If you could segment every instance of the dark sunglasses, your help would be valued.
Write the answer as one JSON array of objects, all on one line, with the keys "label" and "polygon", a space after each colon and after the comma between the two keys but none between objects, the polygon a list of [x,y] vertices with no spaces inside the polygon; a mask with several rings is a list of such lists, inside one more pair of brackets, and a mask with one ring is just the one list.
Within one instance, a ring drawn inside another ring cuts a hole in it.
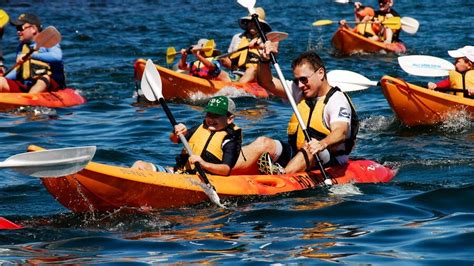
[{"label": "dark sunglasses", "polygon": [[16,30],[19,32],[21,32],[27,29],[32,27],[32,25],[31,25],[24,27],[23,26],[23,25],[19,26],[16,26]]},{"label": "dark sunglasses", "polygon": [[311,78],[314,74],[315,73],[319,70],[319,68],[313,72],[310,76],[295,77],[293,80],[293,81],[296,85],[300,85],[299,84],[300,81],[303,85],[307,85],[307,84],[309,80],[309,78]]}]

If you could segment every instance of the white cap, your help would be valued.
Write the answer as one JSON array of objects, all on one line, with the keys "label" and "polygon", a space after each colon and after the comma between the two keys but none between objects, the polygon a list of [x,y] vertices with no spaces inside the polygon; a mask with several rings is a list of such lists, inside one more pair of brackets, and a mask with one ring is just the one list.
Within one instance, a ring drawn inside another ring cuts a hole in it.
[{"label": "white cap", "polygon": [[456,50],[449,50],[448,53],[451,57],[456,58],[466,57],[472,62],[474,62],[474,46],[465,46],[462,48],[460,48]]}]

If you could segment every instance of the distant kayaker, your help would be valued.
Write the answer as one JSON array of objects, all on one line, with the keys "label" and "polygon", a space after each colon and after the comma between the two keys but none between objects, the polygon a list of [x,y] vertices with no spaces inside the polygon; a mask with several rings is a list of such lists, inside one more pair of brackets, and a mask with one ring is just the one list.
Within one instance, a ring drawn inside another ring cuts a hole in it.
[{"label": "distant kayaker", "polygon": [[[356,26],[354,27],[353,31],[359,34],[369,38],[373,40],[379,40],[378,33],[373,30],[374,25],[372,21],[375,15],[375,12],[373,8],[369,6],[364,6],[359,2],[354,2],[354,14]],[[345,19],[339,21],[340,26],[348,27],[347,22]]]},{"label": "distant kayaker", "polygon": [[20,59],[26,54],[33,49],[35,45],[34,40],[37,35],[41,32],[42,28],[41,22],[39,17],[30,13],[25,13],[20,15],[17,19],[10,22],[16,28],[20,44],[17,49],[17,63],[20,63],[20,66],[12,71],[5,77],[0,77],[0,92],[24,92],[37,93],[45,91],[54,91],[65,87],[65,80],[63,63],[62,58],[62,51],[59,44],[49,48],[42,47],[33,53],[29,59],[24,62]]},{"label": "distant kayaker", "polygon": [[455,58],[455,70],[450,70],[448,78],[445,79],[436,83],[430,82],[426,85],[429,89],[433,90],[437,88],[441,89],[446,88],[462,89],[464,91],[455,93],[456,95],[461,96],[474,96],[474,46],[465,46],[456,50],[451,50],[447,52],[451,57]]},{"label": "distant kayaker", "polygon": [[[348,156],[354,145],[359,125],[357,115],[349,97],[337,87],[330,87],[326,75],[326,69],[322,60],[314,51],[303,53],[293,61],[292,66],[294,78],[291,87],[292,96],[298,104],[298,109],[304,121],[308,121],[307,127],[311,138],[311,142],[306,142],[302,131],[294,113],[291,118],[288,127],[288,143],[265,137],[259,137],[252,143],[242,148],[242,153],[234,169],[233,174],[254,172],[258,162],[260,172],[268,174],[287,173],[295,173],[315,168],[316,163],[313,155],[318,153],[325,166],[343,165],[348,162]],[[280,81],[272,77],[269,59],[269,52],[277,52],[278,48],[277,43],[267,42],[265,46],[265,51],[262,56],[267,61],[262,61],[259,68],[258,75],[259,84],[276,95],[286,98],[286,94]],[[274,164],[273,161],[277,161],[279,165]]]},{"label": "distant kayaker", "polygon": [[[1,41],[3,37],[4,31],[4,25],[1,25],[0,28],[0,76],[2,76],[5,71],[4,65],[4,61],[2,45]],[[1,21],[3,17],[1,16],[6,16],[6,25],[8,22],[8,16],[4,10],[0,9],[0,19]]]},{"label": "distant kayaker", "polygon": [[[237,72],[243,72],[243,74],[238,81],[244,83],[250,82],[255,80],[257,68],[260,56],[258,49],[254,48],[255,45],[259,39],[257,29],[255,24],[252,20],[252,18],[250,15],[240,18],[239,25],[244,31],[243,33],[239,33],[233,36],[232,40],[228,49],[228,53],[234,52],[240,48],[247,47],[249,48],[233,54],[223,62],[225,67]],[[258,19],[265,34],[271,31],[271,27],[265,20],[265,12],[263,8],[259,7],[255,8],[255,10],[258,15]]]},{"label": "distant kayaker", "polygon": [[228,74],[224,71],[222,71],[221,65],[219,61],[214,59],[213,57],[217,56],[221,53],[215,48],[215,44],[213,48],[212,46],[213,52],[212,57],[206,58],[204,53],[206,53],[202,49],[209,40],[207,39],[200,39],[197,44],[192,46],[190,50],[197,60],[190,62],[186,61],[188,53],[188,49],[181,49],[181,58],[178,64],[179,69],[183,70],[188,71],[190,75],[206,79],[218,80],[230,82],[231,80]]},{"label": "distant kayaker", "polygon": [[[184,135],[188,141],[194,155],[189,156],[184,148],[181,154],[177,159],[177,164],[173,172],[178,172],[195,173],[193,164],[199,162],[204,171],[212,174],[221,175],[229,175],[237,160],[241,151],[242,135],[241,129],[234,124],[234,120],[236,111],[236,106],[232,99],[225,96],[217,96],[210,99],[204,111],[206,115],[202,124],[188,130],[186,126],[181,123],[175,126],[174,133],[169,137],[173,142],[178,143],[180,134]],[[166,171],[161,167],[157,167],[150,163],[142,161],[138,161],[131,167],[146,170],[157,170]]]},{"label": "distant kayaker", "polygon": [[389,24],[385,25],[381,23],[386,20],[395,17],[401,17],[392,7],[394,3],[394,0],[378,0],[379,6],[379,10],[375,11],[375,15],[374,19],[380,23],[375,23],[374,26],[379,28],[374,28],[374,32],[378,32],[379,37],[386,43],[399,42],[399,38],[400,28],[401,24]]}]

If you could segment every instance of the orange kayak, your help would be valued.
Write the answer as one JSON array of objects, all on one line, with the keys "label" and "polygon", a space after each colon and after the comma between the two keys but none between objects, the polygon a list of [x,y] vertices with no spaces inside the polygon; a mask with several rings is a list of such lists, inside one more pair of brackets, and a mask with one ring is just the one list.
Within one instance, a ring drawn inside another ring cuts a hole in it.
[{"label": "orange kayak", "polygon": [[474,99],[470,99],[459,96],[452,95],[432,90],[408,83],[402,80],[388,76],[384,76],[381,80],[382,91],[391,107],[399,119],[405,124],[409,126],[424,125],[431,125],[439,123],[446,120],[455,113],[466,112],[472,122],[474,119]]},{"label": "orange kayak", "polygon": [[40,106],[44,107],[55,108],[68,107],[78,105],[85,103],[86,101],[77,91],[73,89],[68,88],[54,92],[45,92],[36,94],[22,93],[0,93],[0,110],[5,111],[15,109],[22,106]]},{"label": "orange kayak", "polygon": [[[233,96],[251,96],[259,98],[266,98],[270,96],[265,89],[254,82],[250,83],[226,82],[213,80],[209,80],[196,77],[183,73],[181,73],[156,65],[162,80],[163,90],[162,89],[163,95],[166,99],[191,99],[194,97],[211,97],[217,93]],[[138,59],[134,65],[134,75],[136,81],[140,81],[147,61],[143,59]],[[224,93],[223,94],[223,89],[230,89]]]},{"label": "orange kayak", "polygon": [[[74,212],[103,212],[126,208],[136,209],[143,208],[161,209],[166,208],[177,208],[209,201],[207,196],[199,185],[200,181],[197,175],[175,174],[140,170],[91,162],[81,171],[72,175],[61,177],[42,178],[42,182],[48,191],[63,205]],[[222,200],[233,198],[242,198],[252,196],[266,196],[295,191],[311,189],[320,186],[324,186],[324,179],[318,170],[313,172],[281,175],[240,175],[226,176],[208,175],[209,180]],[[332,178],[333,184],[356,183],[373,183],[388,182],[395,176],[395,171],[376,162],[368,160],[356,160],[343,167],[328,168],[327,172]],[[29,150],[37,150],[42,148],[30,145]]]},{"label": "orange kayak", "polygon": [[372,40],[354,32],[349,28],[343,27],[339,27],[332,39],[332,42],[335,48],[339,50],[341,54],[346,55],[350,55],[359,52],[374,53],[382,51],[389,52],[402,53],[406,52],[406,47],[402,42],[386,43],[381,42]]}]

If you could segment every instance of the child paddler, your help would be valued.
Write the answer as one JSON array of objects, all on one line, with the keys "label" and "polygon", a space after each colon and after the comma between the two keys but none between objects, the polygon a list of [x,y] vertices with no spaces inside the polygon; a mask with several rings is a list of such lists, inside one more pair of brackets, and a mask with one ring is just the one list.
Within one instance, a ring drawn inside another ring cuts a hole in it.
[{"label": "child paddler", "polygon": [[[178,135],[182,134],[186,137],[193,152],[193,155],[189,156],[184,148],[181,154],[177,158],[177,163],[174,171],[181,173],[195,173],[194,163],[199,162],[205,172],[218,175],[229,175],[237,160],[241,151],[242,137],[241,129],[237,127],[234,123],[236,109],[235,104],[231,99],[225,96],[215,96],[209,101],[204,111],[206,114],[203,123],[188,130],[185,125],[181,123],[175,126],[174,133],[169,137],[173,142],[178,143],[179,139]],[[145,170],[162,171],[166,171],[163,167],[157,166],[147,162],[138,161],[131,167]]]}]

